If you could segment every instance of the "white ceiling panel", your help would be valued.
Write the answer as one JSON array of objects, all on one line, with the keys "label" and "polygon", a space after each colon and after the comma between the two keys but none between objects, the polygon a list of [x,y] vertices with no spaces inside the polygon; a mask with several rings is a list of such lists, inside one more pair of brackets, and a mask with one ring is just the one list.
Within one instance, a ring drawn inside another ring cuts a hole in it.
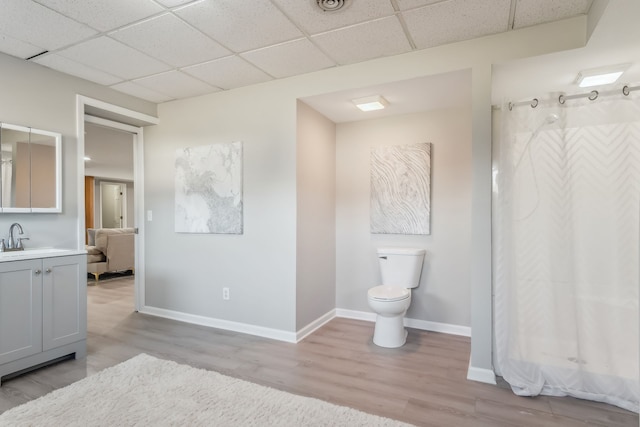
[{"label": "white ceiling panel", "polygon": [[322,69],[331,67],[336,65],[334,61],[329,58],[306,38],[302,38],[294,41],[268,47],[242,54],[241,56],[276,78],[282,78],[294,75],[302,74]]},{"label": "white ceiling panel", "polygon": [[401,10],[406,10],[431,4],[437,3],[443,1],[441,0],[396,0],[399,8]]},{"label": "white ceiling panel", "polygon": [[315,1],[285,0],[272,0],[279,5],[282,11],[309,34],[315,34],[359,23],[370,20],[392,15],[395,11],[390,0],[377,0],[355,1],[346,2],[346,6],[338,11],[330,12],[326,12],[319,8]]},{"label": "white ceiling panel", "polygon": [[133,82],[156,92],[166,94],[176,99],[195,96],[215,92],[221,89],[211,86],[193,77],[178,71],[170,71],[168,72],[159,74],[152,76],[134,80]]},{"label": "white ceiling panel", "polygon": [[114,38],[151,56],[176,67],[182,67],[208,61],[229,55],[229,51],[214,41],[175,16],[169,13],[141,22],[109,34]]},{"label": "white ceiling panel", "polygon": [[0,51],[10,55],[20,58],[28,58],[42,52],[43,48],[39,47],[15,38],[0,33]]},{"label": "white ceiling panel", "polygon": [[0,32],[13,38],[40,48],[40,50],[53,50],[82,40],[95,35],[96,31],[86,26],[34,2],[22,0],[2,0],[0,14]]},{"label": "white ceiling panel", "polygon": [[520,28],[561,19],[569,18],[569,17],[587,13],[593,0],[565,0],[561,1],[547,0],[517,0],[515,11],[514,28]]},{"label": "white ceiling panel", "polygon": [[108,37],[104,36],[74,46],[59,52],[63,56],[89,66],[93,68],[100,69],[108,73],[124,79],[133,79],[150,75],[169,70],[171,67],[157,60],[120,43]]},{"label": "white ceiling panel", "polygon": [[417,48],[422,49],[449,43],[475,38],[508,30],[508,23],[511,0],[493,0],[489,2],[481,2],[474,0],[452,0],[447,2],[443,2],[404,12],[403,13],[404,20]]},{"label": "white ceiling panel", "polygon": [[230,89],[263,82],[273,79],[270,76],[247,62],[243,59],[236,56],[232,56],[224,58],[215,60],[207,63],[185,68],[184,67],[183,71],[212,85],[224,89]]},{"label": "white ceiling panel", "polygon": [[411,47],[398,20],[395,16],[384,18],[312,36],[312,40],[316,43],[336,61],[341,65],[358,62],[380,57],[394,55],[410,51]]},{"label": "white ceiling panel", "polygon": [[109,86],[122,81],[122,79],[107,73],[101,70],[93,68],[56,54],[50,54],[38,57],[32,61],[42,65],[63,73],[76,76],[99,84]]},{"label": "white ceiling panel", "polygon": [[112,30],[139,20],[146,18],[163,11],[163,8],[151,0],[38,0],[34,0],[39,3],[74,19],[90,26],[103,32]]},{"label": "white ceiling panel", "polygon": [[162,94],[142,86],[136,84],[131,82],[123,82],[115,85],[109,86],[118,91],[152,102],[156,103],[160,103],[172,100],[173,98],[165,94]]},{"label": "white ceiling panel", "polygon": [[175,13],[226,47],[237,53],[255,49],[301,37],[303,33],[297,28],[268,0],[253,0],[249,1],[227,0],[197,2],[176,10]]},{"label": "white ceiling panel", "polygon": [[170,8],[179,6],[184,5],[188,3],[190,3],[194,1],[200,1],[198,0],[155,0],[159,3],[166,7]]}]

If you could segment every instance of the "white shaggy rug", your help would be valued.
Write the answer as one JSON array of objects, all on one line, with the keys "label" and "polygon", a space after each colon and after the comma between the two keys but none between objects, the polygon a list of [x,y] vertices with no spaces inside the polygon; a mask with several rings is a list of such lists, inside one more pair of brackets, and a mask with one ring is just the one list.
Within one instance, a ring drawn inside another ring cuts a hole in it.
[{"label": "white shaggy rug", "polygon": [[353,409],[339,406],[315,399],[296,395],[222,375],[218,373],[194,368],[171,361],[161,360],[145,354],[141,354],[136,357],[32,401],[0,414],[0,426],[282,426],[407,426],[400,422],[372,415]]}]

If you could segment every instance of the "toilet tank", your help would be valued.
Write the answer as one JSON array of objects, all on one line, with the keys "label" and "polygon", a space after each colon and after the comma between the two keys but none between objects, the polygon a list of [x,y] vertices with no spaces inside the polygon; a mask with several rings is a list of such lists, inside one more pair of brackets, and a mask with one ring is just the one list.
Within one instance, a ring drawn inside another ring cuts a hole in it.
[{"label": "toilet tank", "polygon": [[415,288],[419,286],[420,279],[424,257],[426,252],[424,249],[410,248],[378,248],[377,253],[382,279],[382,285],[395,286],[406,288]]}]

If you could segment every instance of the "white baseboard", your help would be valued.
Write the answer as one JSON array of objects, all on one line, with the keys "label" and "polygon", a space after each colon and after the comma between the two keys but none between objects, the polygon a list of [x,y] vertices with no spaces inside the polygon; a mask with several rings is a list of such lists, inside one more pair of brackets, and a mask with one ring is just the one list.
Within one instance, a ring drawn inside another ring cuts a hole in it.
[{"label": "white baseboard", "polygon": [[336,311],[337,310],[333,309],[328,312],[301,329],[296,333],[296,342],[300,342],[306,337],[327,323],[331,320],[336,317]]},{"label": "white baseboard", "polygon": [[189,323],[253,335],[293,343],[297,343],[297,333],[269,328],[243,323],[219,319],[196,315],[170,310],[147,306],[144,306],[139,312],[145,314],[156,316]]},{"label": "white baseboard", "polygon": [[469,380],[490,384],[495,385],[497,384],[495,374],[493,370],[481,368],[473,367],[469,363],[467,378]]},{"label": "white baseboard", "polygon": [[[471,336],[471,328],[466,326],[455,325],[409,318],[404,318],[404,325],[407,327],[428,331],[444,333],[469,337]],[[376,319],[376,313],[342,309],[336,309],[336,316],[341,317],[374,322]]]}]

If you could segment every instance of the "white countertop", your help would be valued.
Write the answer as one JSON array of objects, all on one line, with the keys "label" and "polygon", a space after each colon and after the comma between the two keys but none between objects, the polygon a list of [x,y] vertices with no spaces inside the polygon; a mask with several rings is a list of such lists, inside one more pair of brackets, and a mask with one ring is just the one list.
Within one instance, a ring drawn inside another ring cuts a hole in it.
[{"label": "white countertop", "polygon": [[50,248],[28,248],[22,251],[18,251],[0,252],[0,262],[8,262],[13,261],[45,258],[86,254],[86,250]]}]

